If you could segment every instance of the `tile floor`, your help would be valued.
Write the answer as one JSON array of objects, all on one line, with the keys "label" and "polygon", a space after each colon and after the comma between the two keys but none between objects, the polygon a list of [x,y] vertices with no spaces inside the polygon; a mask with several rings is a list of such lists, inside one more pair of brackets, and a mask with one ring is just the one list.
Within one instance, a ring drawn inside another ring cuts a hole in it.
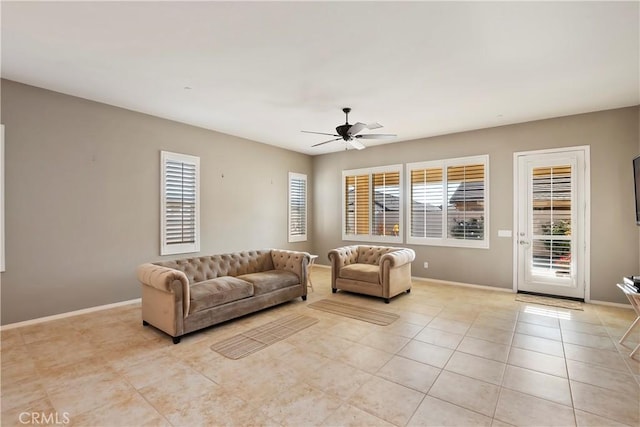
[{"label": "tile floor", "polygon": [[[288,426],[517,426],[640,426],[640,361],[627,356],[640,338],[640,329],[622,346],[616,342],[634,318],[632,310],[587,304],[582,312],[516,302],[513,294],[415,281],[412,293],[399,296],[388,305],[377,299],[344,293],[330,294],[329,270],[316,265],[312,272],[315,288],[306,302],[298,300],[190,335],[174,346],[168,337],[151,327],[142,327],[139,305],[131,305],[9,330],[1,333],[1,421],[3,426],[43,425],[104,426],[245,426],[249,425]],[[293,312],[320,319],[315,325],[244,359],[230,361],[209,349],[212,343]],[[310,309],[307,304],[326,297],[397,313],[401,318],[389,326],[379,326]]]}]

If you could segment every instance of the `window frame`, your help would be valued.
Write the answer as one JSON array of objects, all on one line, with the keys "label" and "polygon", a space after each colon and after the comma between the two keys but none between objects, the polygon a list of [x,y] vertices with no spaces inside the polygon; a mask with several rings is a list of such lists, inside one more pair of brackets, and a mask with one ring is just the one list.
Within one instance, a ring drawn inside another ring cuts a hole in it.
[{"label": "window frame", "polygon": [[[308,179],[306,174],[297,173],[293,172],[289,172],[288,176],[288,243],[300,242],[308,241]],[[304,234],[296,234],[292,233],[293,217],[292,190],[293,186],[292,185],[294,180],[303,181],[304,183],[304,219],[303,217],[304,230]]]},{"label": "window frame", "polygon": [[[406,212],[406,240],[407,244],[435,246],[490,249],[490,236],[489,169],[489,155],[478,155],[474,156],[418,162],[406,163],[406,175],[410,178],[406,180],[405,191],[407,195],[408,205]],[[448,167],[469,166],[477,164],[484,164],[484,186],[483,190],[484,196],[484,236],[482,240],[448,238],[448,229],[447,225],[449,217],[448,200]],[[442,174],[442,234],[440,238],[428,237],[412,237],[412,182],[411,177],[413,171],[428,168],[441,168]]]},{"label": "window frame", "polygon": [[[384,243],[403,243],[404,229],[404,193],[403,189],[404,169],[402,164],[389,165],[376,167],[345,170],[342,171],[341,187],[342,201],[342,230],[341,232],[343,241],[354,241]],[[372,195],[373,189],[373,175],[381,173],[398,173],[399,178],[398,193],[399,200],[398,205],[399,212],[398,223],[400,231],[397,236],[374,235],[372,232],[373,206],[375,199]],[[350,176],[368,175],[368,234],[346,234],[347,217],[346,213],[347,207],[346,179]]]},{"label": "window frame", "polygon": [[[161,231],[160,252],[161,255],[170,255],[192,253],[200,251],[200,158],[196,156],[165,151],[161,151],[160,174],[161,174],[160,195],[160,206],[161,216],[160,227]],[[166,206],[167,202],[166,191],[166,167],[168,161],[191,164],[195,166],[195,207],[194,242],[190,242],[174,244],[167,243],[167,223]]]}]

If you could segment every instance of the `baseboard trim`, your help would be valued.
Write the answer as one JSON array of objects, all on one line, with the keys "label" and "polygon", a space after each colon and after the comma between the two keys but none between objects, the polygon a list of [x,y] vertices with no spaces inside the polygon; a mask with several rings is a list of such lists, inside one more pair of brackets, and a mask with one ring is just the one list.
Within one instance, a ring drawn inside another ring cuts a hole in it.
[{"label": "baseboard trim", "polygon": [[109,309],[133,304],[142,302],[140,298],[130,300],[93,307],[88,308],[44,317],[18,322],[0,326],[0,331],[3,331],[27,326],[46,322],[80,315]]},{"label": "baseboard trim", "polygon": [[438,279],[434,279],[421,277],[412,276],[412,280],[428,282],[431,282],[439,284],[454,286],[466,287],[484,290],[497,291],[504,292],[513,293],[512,289],[494,287],[490,286],[473,284],[467,283],[450,281]]}]

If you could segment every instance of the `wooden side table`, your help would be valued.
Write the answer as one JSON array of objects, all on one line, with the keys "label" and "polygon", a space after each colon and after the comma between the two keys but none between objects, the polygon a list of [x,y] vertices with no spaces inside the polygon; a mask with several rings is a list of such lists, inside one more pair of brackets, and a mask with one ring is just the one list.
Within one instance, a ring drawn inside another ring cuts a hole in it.
[{"label": "wooden side table", "polygon": [[[636,318],[635,320],[619,341],[620,345],[627,338],[633,329],[640,321],[640,294],[631,286],[627,284],[617,284],[618,289],[619,288],[624,292],[632,306],[636,314]],[[640,349],[640,342],[630,354],[630,357],[634,358],[633,357],[636,352]]]},{"label": "wooden side table", "polygon": [[312,292],[314,292],[313,283],[312,285],[311,276],[311,268],[315,262],[318,257],[318,255],[310,255],[310,261],[308,266],[307,275],[307,286],[310,287]]}]

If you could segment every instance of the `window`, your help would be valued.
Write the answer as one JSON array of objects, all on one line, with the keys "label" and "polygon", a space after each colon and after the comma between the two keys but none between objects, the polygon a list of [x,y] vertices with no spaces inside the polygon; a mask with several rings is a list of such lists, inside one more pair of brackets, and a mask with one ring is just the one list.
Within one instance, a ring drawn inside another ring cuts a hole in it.
[{"label": "window", "polygon": [[408,222],[410,226],[407,242],[413,244],[489,248],[488,217],[488,156],[480,156],[406,164],[410,181],[407,185],[407,194],[410,195],[411,204],[408,210]]},{"label": "window", "polygon": [[161,255],[165,255],[195,252],[200,251],[199,221],[199,157],[161,151]]},{"label": "window", "polygon": [[289,192],[288,226],[289,234],[288,241],[291,242],[307,241],[307,176],[303,174],[289,172]]},{"label": "window", "polygon": [[343,240],[401,243],[402,239],[403,202],[401,189],[402,181],[402,164],[382,167],[343,171]]}]

